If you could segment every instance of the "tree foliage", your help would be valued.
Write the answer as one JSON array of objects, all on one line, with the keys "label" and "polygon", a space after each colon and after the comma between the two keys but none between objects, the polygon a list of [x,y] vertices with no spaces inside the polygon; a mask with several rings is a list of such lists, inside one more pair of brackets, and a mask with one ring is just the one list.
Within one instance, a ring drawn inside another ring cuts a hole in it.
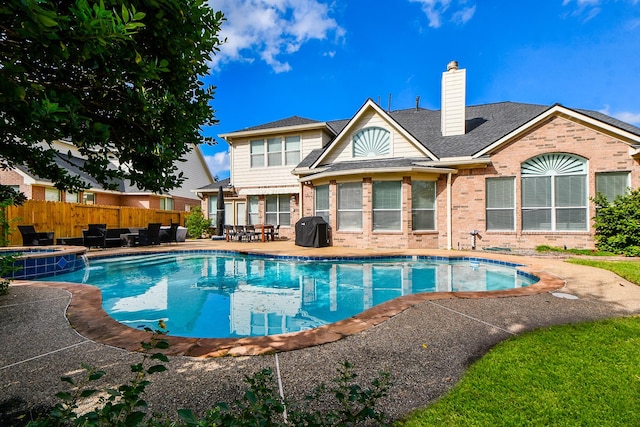
[{"label": "tree foliage", "polygon": [[598,208],[595,220],[596,237],[597,246],[599,250],[612,252],[629,256],[640,256],[640,189],[637,189],[624,196],[618,196],[611,204],[603,194],[598,194],[594,200]]},{"label": "tree foliage", "polygon": [[[214,142],[201,134],[201,127],[216,124],[211,104],[214,88],[205,86],[200,78],[208,72],[208,62],[222,42],[217,35],[224,18],[221,12],[215,12],[202,0],[4,0],[0,6],[0,166],[6,168],[23,165],[41,178],[52,180],[60,189],[79,190],[88,185],[69,173],[57,163],[64,163],[72,153],[59,153],[52,149],[51,141],[70,140],[87,160],[82,169],[106,188],[114,189],[116,180],[125,179],[142,189],[161,193],[179,185],[183,179],[176,165],[196,144]],[[119,161],[119,167],[113,167],[111,160]]]}]

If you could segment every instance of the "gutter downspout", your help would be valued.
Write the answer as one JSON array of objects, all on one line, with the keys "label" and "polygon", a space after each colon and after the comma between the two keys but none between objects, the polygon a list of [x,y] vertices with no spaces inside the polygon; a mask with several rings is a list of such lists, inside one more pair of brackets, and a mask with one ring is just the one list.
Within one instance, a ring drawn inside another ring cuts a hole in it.
[{"label": "gutter downspout", "polygon": [[451,201],[452,193],[452,185],[451,187],[452,179],[452,173],[448,173],[447,176],[447,250],[452,250],[452,199]]},{"label": "gutter downspout", "polygon": [[303,200],[304,199],[303,190],[304,187],[302,182],[299,182],[299,213],[298,219],[302,218],[303,216],[304,211]]}]

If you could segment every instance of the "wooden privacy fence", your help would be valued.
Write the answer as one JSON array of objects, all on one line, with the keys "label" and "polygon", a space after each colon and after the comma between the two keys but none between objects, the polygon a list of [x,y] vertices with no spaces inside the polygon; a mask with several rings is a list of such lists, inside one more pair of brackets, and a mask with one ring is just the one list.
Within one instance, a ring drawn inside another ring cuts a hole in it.
[{"label": "wooden privacy fence", "polygon": [[188,212],[112,206],[85,205],[72,203],[29,200],[22,206],[8,206],[7,215],[11,228],[10,245],[22,245],[22,239],[16,225],[33,225],[37,231],[54,231],[55,238],[64,237],[82,237],[82,229],[87,229],[88,224],[106,224],[108,228],[146,227],[150,223],[161,223],[168,226],[171,222],[184,225]]}]

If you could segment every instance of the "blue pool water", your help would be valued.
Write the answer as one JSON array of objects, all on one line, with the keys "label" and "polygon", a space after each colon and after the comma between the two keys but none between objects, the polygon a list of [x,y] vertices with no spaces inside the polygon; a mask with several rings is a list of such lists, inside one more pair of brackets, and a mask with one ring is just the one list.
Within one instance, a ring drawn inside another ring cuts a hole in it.
[{"label": "blue pool water", "polygon": [[411,257],[328,260],[314,260],[291,257],[278,258],[234,253],[215,253],[185,252],[181,253],[164,253],[92,259],[88,267],[74,272],[54,276],[55,280],[91,284],[101,288],[104,310],[117,321],[135,328],[145,327],[156,328],[158,320],[165,320],[170,335],[188,337],[213,338],[272,335],[309,329],[348,318],[385,301],[412,293],[447,291],[486,291],[525,287],[538,280],[533,276],[516,271],[515,265],[468,258],[453,260],[443,258]]}]

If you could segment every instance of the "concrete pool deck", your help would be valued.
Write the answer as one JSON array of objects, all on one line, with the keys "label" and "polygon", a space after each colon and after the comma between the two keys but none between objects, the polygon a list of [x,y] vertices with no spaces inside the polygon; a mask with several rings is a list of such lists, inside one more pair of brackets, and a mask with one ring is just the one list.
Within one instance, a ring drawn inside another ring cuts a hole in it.
[{"label": "concrete pool deck", "polygon": [[[266,368],[276,369],[277,360],[285,397],[307,396],[320,383],[330,384],[340,363],[346,360],[354,364],[362,385],[366,384],[380,371],[389,370],[395,379],[390,395],[380,403],[392,418],[398,418],[442,395],[458,381],[470,363],[479,358],[498,342],[525,331],[550,325],[640,314],[640,288],[607,271],[565,263],[562,259],[550,257],[526,257],[483,252],[326,248],[301,248],[289,241],[262,243],[236,243],[206,240],[163,246],[164,250],[223,249],[286,255],[312,256],[422,255],[475,256],[528,264],[530,271],[545,272],[550,286],[526,295],[504,294],[487,298],[476,298],[472,295],[435,295],[427,299],[406,298],[375,309],[363,318],[327,327],[325,331],[238,342],[228,345],[176,340],[171,345],[172,354],[167,372],[154,375],[146,399],[152,411],[175,415],[176,409],[188,407],[201,414],[219,401],[230,402],[240,397],[247,388],[243,378]],[[13,409],[56,403],[55,392],[66,389],[59,377],[81,373],[81,363],[88,363],[106,371],[101,387],[114,387],[131,379],[129,366],[142,360],[140,354],[134,351],[148,334],[122,327],[99,313],[95,306],[96,290],[80,285],[49,285],[45,282],[16,282],[11,286],[9,295],[0,297],[0,317],[3,327],[0,333],[0,391]],[[90,251],[89,256],[104,255],[133,249]],[[232,355],[237,357],[187,357],[191,356]],[[561,298],[553,295],[572,295],[578,299]],[[134,253],[148,249],[133,248]]]}]

